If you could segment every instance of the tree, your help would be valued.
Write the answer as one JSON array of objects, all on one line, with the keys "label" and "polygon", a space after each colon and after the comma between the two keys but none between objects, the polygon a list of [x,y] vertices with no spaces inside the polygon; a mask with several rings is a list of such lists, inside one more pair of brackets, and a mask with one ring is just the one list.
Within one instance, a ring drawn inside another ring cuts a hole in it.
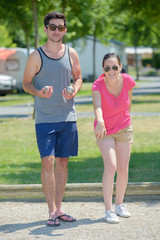
[{"label": "tree", "polygon": [[[105,0],[94,0],[92,1],[88,1],[88,6],[86,0],[81,10],[81,12],[80,16],[78,15],[77,14],[78,19],[82,19],[81,20],[79,24],[80,29],[81,29],[77,35],[77,37],[82,37],[88,35],[92,35],[93,37],[93,60],[92,58],[93,64],[93,79],[97,78],[96,77],[96,72],[95,68],[96,60],[96,44],[97,38],[104,39],[105,37],[105,45],[108,41],[106,39],[108,39],[109,41],[108,35],[106,31],[111,18],[109,17],[111,12],[109,4],[109,0],[107,5]],[[71,23],[76,19],[77,18],[72,18]],[[80,0],[79,3],[80,5]]]},{"label": "tree", "polygon": [[[139,77],[139,73],[137,59],[137,47],[143,44],[143,45],[147,45],[152,46],[153,39],[150,38],[151,34],[152,36],[154,35],[154,45],[155,47],[155,42],[158,43],[155,39],[156,39],[156,35],[154,33],[153,35],[153,26],[155,26],[155,18],[156,14],[160,11],[160,4],[150,0],[143,1],[133,0],[119,0],[117,3],[117,0],[112,0],[112,2],[111,6],[114,10],[115,16],[114,25],[116,26],[117,30],[117,37],[125,42],[129,45],[131,45],[135,47],[135,55],[136,69],[137,81]],[[159,27],[154,27],[154,32],[159,32],[158,30],[160,26],[159,24]],[[152,11],[156,6],[157,10]],[[117,11],[119,13],[116,15]]]},{"label": "tree", "polygon": [[[19,29],[23,29],[25,37],[26,45],[27,49],[29,49],[30,45],[30,37],[32,33],[32,24],[33,20],[32,16],[32,12],[27,0],[23,0],[23,2],[22,2],[19,0],[13,0],[15,1],[9,0],[7,1],[7,5],[5,0],[1,0],[0,11],[0,15],[1,21],[4,20],[11,34],[14,36],[15,32],[15,31],[19,31]],[[7,15],[7,19],[6,17]]]},{"label": "tree", "polygon": [[35,37],[35,49],[39,48],[38,47],[39,42],[38,29],[38,24],[37,15],[37,11],[36,0],[32,0],[32,9],[33,13],[34,23]]},{"label": "tree", "polygon": [[12,38],[10,37],[9,33],[4,25],[0,25],[0,34],[1,32],[0,39],[0,46],[7,47],[15,47],[18,46],[14,43],[13,42]]}]

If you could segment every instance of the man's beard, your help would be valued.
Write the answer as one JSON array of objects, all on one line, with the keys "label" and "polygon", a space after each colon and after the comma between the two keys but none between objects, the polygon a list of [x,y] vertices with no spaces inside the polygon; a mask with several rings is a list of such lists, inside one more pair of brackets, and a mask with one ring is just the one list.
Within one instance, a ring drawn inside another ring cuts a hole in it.
[{"label": "man's beard", "polygon": [[57,43],[62,41],[63,37],[55,39],[52,38],[48,38],[50,39],[50,41]]}]

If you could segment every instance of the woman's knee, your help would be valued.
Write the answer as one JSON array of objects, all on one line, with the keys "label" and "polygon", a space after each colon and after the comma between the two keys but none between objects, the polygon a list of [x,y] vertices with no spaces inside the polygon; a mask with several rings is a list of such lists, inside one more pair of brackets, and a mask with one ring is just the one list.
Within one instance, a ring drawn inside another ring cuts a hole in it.
[{"label": "woman's knee", "polygon": [[108,172],[106,173],[110,174],[114,175],[116,171],[116,164],[112,163],[108,163],[104,165],[104,172]]},{"label": "woman's knee", "polygon": [[128,167],[126,166],[122,167],[118,167],[117,170],[117,175],[121,175],[125,177],[126,176],[128,176]]}]

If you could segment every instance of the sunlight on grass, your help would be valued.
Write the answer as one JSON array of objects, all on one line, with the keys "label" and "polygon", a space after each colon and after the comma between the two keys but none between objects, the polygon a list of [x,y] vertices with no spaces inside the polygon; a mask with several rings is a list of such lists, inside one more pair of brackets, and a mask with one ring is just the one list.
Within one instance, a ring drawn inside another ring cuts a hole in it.
[{"label": "sunlight on grass", "polygon": [[[41,166],[41,162],[37,146],[33,119],[0,119],[0,131],[1,135],[0,142],[0,184],[31,184],[41,183],[40,176]],[[129,173],[129,181],[133,182],[144,181],[159,181],[160,171],[160,116],[140,116],[140,117],[133,115],[132,119],[134,130],[134,141],[132,147],[132,152]],[[103,160],[96,144],[93,127],[94,117],[79,117],[77,122],[79,133],[79,155],[76,157],[70,158],[69,165],[69,171],[68,182],[72,183],[81,182],[101,182],[103,173]],[[142,95],[140,96],[133,96],[132,112],[160,112],[160,95]],[[27,94],[17,94],[12,96],[7,95],[7,98],[0,98],[0,106],[21,104],[26,104],[31,101],[33,101],[33,97]],[[93,107],[92,102],[88,104],[76,104],[76,109],[78,113],[83,112],[88,112],[93,113]],[[81,96],[91,96],[91,87],[92,83],[87,83],[83,85],[81,92]]]},{"label": "sunlight on grass", "polygon": [[[6,184],[39,183],[41,182],[40,178],[41,164],[40,158],[37,147],[34,126],[34,120],[30,119],[8,119],[0,121],[1,140],[0,145],[0,184]],[[130,164],[130,168],[129,181],[158,181],[160,172],[160,123],[159,125],[160,117],[133,117],[132,119],[134,130],[134,142],[132,148],[132,152]],[[96,144],[93,127],[94,118],[79,118],[77,122],[79,131],[79,155],[76,157],[70,158],[69,165],[69,173],[68,182],[101,182],[103,171],[103,161],[97,146]]]}]

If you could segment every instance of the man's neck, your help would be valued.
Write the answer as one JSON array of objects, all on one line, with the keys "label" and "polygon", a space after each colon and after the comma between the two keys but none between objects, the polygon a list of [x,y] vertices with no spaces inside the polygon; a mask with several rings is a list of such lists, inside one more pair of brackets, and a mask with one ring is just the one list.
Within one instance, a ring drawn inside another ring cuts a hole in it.
[{"label": "man's neck", "polygon": [[64,47],[64,43],[63,45],[62,41],[58,42],[49,42],[49,41],[44,45],[47,50],[53,52],[57,52],[61,51]]},{"label": "man's neck", "polygon": [[46,54],[48,56],[52,58],[59,58],[63,56],[65,49],[65,45],[61,42],[53,43],[55,42],[50,43],[48,42],[43,46],[42,47],[42,48]]}]

